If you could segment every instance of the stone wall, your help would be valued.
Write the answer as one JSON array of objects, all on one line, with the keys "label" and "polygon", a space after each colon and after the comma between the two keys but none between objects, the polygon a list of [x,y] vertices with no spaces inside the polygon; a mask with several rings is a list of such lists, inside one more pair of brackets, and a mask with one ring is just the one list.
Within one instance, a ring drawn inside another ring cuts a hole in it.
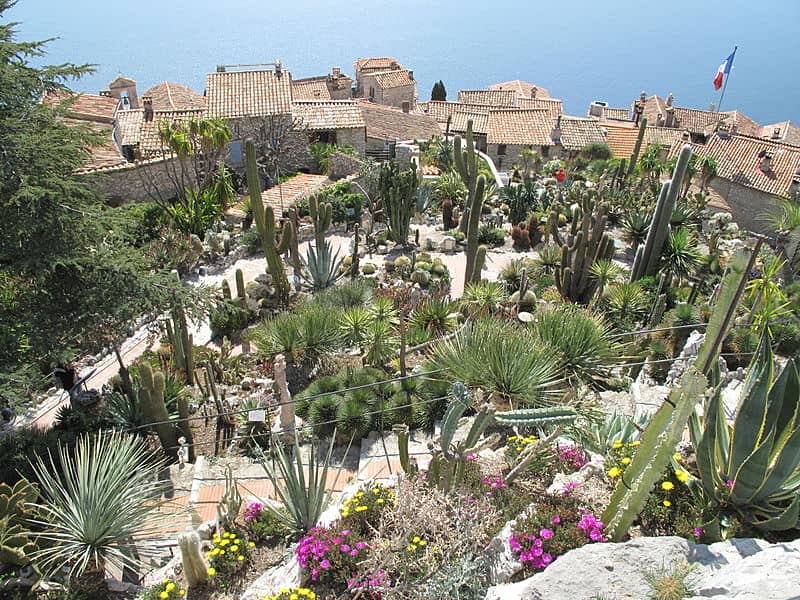
[{"label": "stone wall", "polygon": [[504,155],[498,154],[498,144],[487,144],[486,154],[492,158],[498,171],[510,172],[515,164],[521,164],[520,152],[524,149],[531,149],[538,153],[542,158],[543,162],[560,157],[559,146],[544,146],[518,145],[506,145]]},{"label": "stone wall", "polygon": [[364,163],[360,158],[339,152],[334,152],[329,158],[329,177],[334,180],[338,180],[349,176],[359,172]]},{"label": "stone wall", "polygon": [[165,200],[175,196],[177,191],[168,175],[175,159],[167,160],[142,164],[132,164],[124,167],[106,171],[88,173],[83,176],[109,205],[116,206],[132,202],[145,202],[154,201],[159,195]]},{"label": "stone wall", "polygon": [[366,135],[365,128],[359,128],[357,129],[342,129],[336,130],[336,143],[339,145],[348,145],[354,148],[358,154],[363,156],[365,154],[366,146]]},{"label": "stone wall", "polygon": [[709,184],[710,202],[712,206],[718,207],[731,213],[735,222],[742,228],[757,233],[768,235],[774,233],[764,220],[771,214],[780,214],[779,201],[769,194],[715,176]]}]

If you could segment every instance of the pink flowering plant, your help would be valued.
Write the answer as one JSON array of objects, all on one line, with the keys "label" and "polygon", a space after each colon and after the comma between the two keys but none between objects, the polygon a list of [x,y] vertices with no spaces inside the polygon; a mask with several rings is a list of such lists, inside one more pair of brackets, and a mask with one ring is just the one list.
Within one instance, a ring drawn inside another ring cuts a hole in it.
[{"label": "pink flowering plant", "polygon": [[529,572],[542,570],[559,557],[569,551],[590,543],[607,541],[603,534],[604,524],[590,511],[580,506],[573,495],[566,496],[544,496],[534,512],[518,517],[508,545]]},{"label": "pink flowering plant", "polygon": [[285,520],[280,519],[274,512],[268,509],[260,502],[256,501],[248,503],[242,514],[242,520],[250,539],[259,542],[264,542],[287,536],[291,532]]},{"label": "pink flowering plant", "polygon": [[369,550],[367,542],[351,530],[335,525],[331,527],[314,527],[299,542],[295,550],[296,556],[300,565],[309,572],[311,581],[340,589],[347,582],[355,577],[358,570],[357,566],[360,561],[364,559]]}]

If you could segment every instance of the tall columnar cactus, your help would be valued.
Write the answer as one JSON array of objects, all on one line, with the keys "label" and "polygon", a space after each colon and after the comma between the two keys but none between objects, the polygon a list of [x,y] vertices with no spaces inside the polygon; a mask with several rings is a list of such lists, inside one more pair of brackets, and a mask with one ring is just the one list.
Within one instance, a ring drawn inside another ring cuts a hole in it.
[{"label": "tall columnar cactus", "polygon": [[196,531],[190,531],[179,534],[178,539],[178,544],[181,554],[184,575],[187,581],[187,585],[189,589],[200,587],[208,580],[207,565],[202,555],[200,537]]},{"label": "tall columnar cactus", "polygon": [[600,260],[611,260],[615,251],[613,238],[605,230],[608,213],[607,205],[594,201],[591,193],[584,193],[581,203],[581,207],[574,210],[568,235],[562,240],[557,230],[553,231],[555,241],[561,246],[562,256],[560,263],[555,272],[557,288],[564,299],[581,304],[588,304],[594,295],[599,281],[591,276],[590,269],[594,263]]},{"label": "tall columnar cactus", "polygon": [[681,149],[671,180],[662,184],[662,186],[650,226],[645,244],[638,248],[631,273],[631,281],[635,281],[643,277],[655,274],[658,269],[664,243],[670,232],[670,219],[681,188],[681,183],[685,176],[691,157],[692,151],[690,145],[686,144]]},{"label": "tall columnar cactus", "polygon": [[148,424],[152,424],[157,433],[164,452],[168,457],[173,458],[178,445],[175,427],[171,421],[166,407],[164,394],[165,386],[165,378],[163,373],[159,371],[154,373],[151,367],[143,363],[139,369],[140,382],[139,391],[139,401],[143,415]]},{"label": "tall columnar cactus", "polygon": [[358,223],[355,223],[354,227],[353,244],[353,248],[351,258],[350,275],[353,280],[359,276],[359,255],[360,233],[360,227]]},{"label": "tall columnar cactus", "polygon": [[191,429],[189,406],[188,398],[186,394],[180,394],[176,401],[178,409],[179,418],[179,422],[178,426],[182,437],[184,437],[189,451],[188,462],[193,463],[195,459],[192,430]]},{"label": "tall columnar cactus", "polygon": [[232,472],[231,466],[227,464],[225,475],[225,490],[223,495],[217,505],[217,531],[229,530],[233,525],[238,516],[241,509],[242,499],[238,489],[237,484]]},{"label": "tall columnar cactus", "polygon": [[242,308],[247,308],[247,296],[243,272],[241,269],[236,269],[235,274],[235,278],[237,297]]},{"label": "tall columnar cactus", "polygon": [[[454,140],[454,160],[457,171],[467,188],[467,197],[465,201],[465,213],[462,219],[461,227],[466,236],[466,256],[465,283],[474,283],[480,280],[480,274],[482,265],[476,269],[476,264],[479,259],[479,248],[478,239],[481,215],[485,198],[485,191],[486,181],[484,175],[478,175],[478,157],[475,150],[472,128],[472,120],[467,120],[466,145],[463,149],[461,136],[456,136]],[[482,255],[485,259],[485,249]]]},{"label": "tall columnar cactus", "polygon": [[331,224],[332,214],[332,204],[324,201],[324,197],[320,195],[313,195],[308,198],[309,211],[313,224],[316,247],[321,248],[325,240],[325,236]]},{"label": "tall columnar cactus", "polygon": [[221,288],[224,301],[225,300],[231,300],[232,298],[231,290],[230,286],[227,281],[223,279],[221,283]]},{"label": "tall columnar cactus", "polygon": [[172,320],[166,322],[167,335],[172,347],[172,356],[174,365],[183,376],[186,384],[192,385],[194,381],[194,352],[193,335],[189,333],[188,325],[185,314],[182,307],[176,307],[172,312]]},{"label": "tall columnar cactus", "polygon": [[622,475],[602,518],[609,536],[614,541],[620,541],[626,534],[633,521],[642,509],[653,487],[668,465],[676,445],[681,439],[689,418],[706,389],[707,380],[704,374],[708,373],[718,357],[718,352],[732,322],[756,254],[740,251],[733,256],[730,263],[731,269],[723,282],[719,297],[706,330],[706,338],[698,353],[695,363],[682,377],[667,399],[650,420],[640,439],[640,444],[635,456]]},{"label": "tall columnar cactus", "polygon": [[576,420],[578,415],[574,408],[567,406],[552,406],[539,408],[510,410],[502,412],[497,412],[494,416],[496,421],[501,424],[510,426],[537,427],[553,426],[570,424]]},{"label": "tall columnar cactus", "polygon": [[271,206],[264,206],[261,196],[261,189],[256,158],[256,150],[253,141],[248,139],[245,143],[247,181],[255,222],[261,238],[268,269],[271,276],[276,297],[280,303],[284,303],[288,300],[289,286],[281,256],[290,246],[295,233],[293,224],[290,220],[284,224],[280,240],[276,243],[276,231],[274,211]]},{"label": "tall columnar cactus", "polygon": [[455,228],[457,224],[453,219],[454,205],[452,199],[447,198],[442,201],[441,210],[442,208],[443,226],[444,230],[448,231]]},{"label": "tall columnar cactus", "polygon": [[410,169],[402,171],[393,162],[383,166],[380,172],[378,184],[379,193],[390,236],[397,245],[403,247],[407,247],[411,220],[416,208],[416,194],[418,183],[416,166],[413,162]]},{"label": "tall columnar cactus", "polygon": [[23,566],[31,562],[31,555],[36,549],[36,545],[29,536],[28,516],[26,506],[36,501],[38,497],[38,491],[36,486],[22,478],[12,487],[6,484],[0,484],[0,564],[12,566]]},{"label": "tall columnar cactus", "polygon": [[640,121],[639,129],[636,143],[633,150],[628,167],[627,174],[628,178],[632,174],[638,161],[638,157],[642,146],[647,124],[647,117],[642,117]]}]

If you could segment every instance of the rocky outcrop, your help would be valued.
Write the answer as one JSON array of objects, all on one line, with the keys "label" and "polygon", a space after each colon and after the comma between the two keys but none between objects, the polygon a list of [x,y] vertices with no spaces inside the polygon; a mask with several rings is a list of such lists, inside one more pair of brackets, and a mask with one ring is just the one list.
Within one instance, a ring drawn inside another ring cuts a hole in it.
[{"label": "rocky outcrop", "polygon": [[589,600],[597,597],[638,600],[652,596],[644,577],[649,572],[669,571],[685,560],[695,568],[687,580],[694,595],[691,600],[711,599],[716,600],[735,598],[739,600],[796,600],[800,593],[800,540],[788,543],[772,544],[756,539],[735,539],[710,545],[696,544],[677,537],[637,538],[624,543],[591,544],[570,552],[559,558],[544,571],[518,583],[493,586],[488,590],[486,600]]}]

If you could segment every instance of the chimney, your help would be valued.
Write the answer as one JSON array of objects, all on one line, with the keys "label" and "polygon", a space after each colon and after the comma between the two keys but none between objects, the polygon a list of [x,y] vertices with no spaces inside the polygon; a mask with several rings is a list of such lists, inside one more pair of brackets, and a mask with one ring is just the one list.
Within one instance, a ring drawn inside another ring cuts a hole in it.
[{"label": "chimney", "polygon": [[331,70],[331,74],[334,79],[338,79],[341,75],[341,69],[338,67],[333,67]]},{"label": "chimney", "polygon": [[144,113],[143,112],[144,122],[150,122],[153,120],[154,114],[152,103],[152,97],[148,96],[142,96],[143,109]]},{"label": "chimney", "polygon": [[109,90],[101,90],[99,94],[102,97],[112,97],[111,91]]},{"label": "chimney", "polygon": [[410,111],[410,102],[408,101],[403,101],[401,105],[402,108],[402,112],[408,114]]},{"label": "chimney", "polygon": [[414,74],[413,70],[408,70],[408,74],[410,79],[413,81],[414,79]]},{"label": "chimney", "polygon": [[643,90],[640,94],[640,100],[643,104],[646,100],[647,96],[646,91]]},{"label": "chimney", "polygon": [[538,91],[536,86],[532,86],[531,91],[531,99],[535,99]]},{"label": "chimney", "polygon": [[758,168],[762,173],[770,173],[772,169],[771,168],[771,162],[774,154],[770,151],[764,150],[757,155],[761,159]]},{"label": "chimney", "polygon": [[668,103],[666,107],[666,114],[665,127],[672,128],[676,127],[675,118],[675,111],[671,104]]},{"label": "chimney", "polygon": [[275,63],[275,72],[276,76],[280,78],[282,75],[282,64],[280,60],[276,59],[274,65]]},{"label": "chimney", "polygon": [[780,139],[781,135],[781,131],[780,127],[775,127],[772,135],[772,139]]},{"label": "chimney", "polygon": [[663,114],[659,113],[658,113],[656,121],[656,125],[659,126],[664,126],[665,121],[664,118]]},{"label": "chimney", "polygon": [[217,73],[222,73],[226,72],[226,68],[225,65],[217,65],[216,70]]},{"label": "chimney", "polygon": [[672,107],[673,105],[674,96],[673,96],[672,92],[670,92],[666,100],[666,106],[668,107]]},{"label": "chimney", "polygon": [[560,114],[557,118],[556,128],[560,130],[561,128],[561,121],[562,117]]}]

